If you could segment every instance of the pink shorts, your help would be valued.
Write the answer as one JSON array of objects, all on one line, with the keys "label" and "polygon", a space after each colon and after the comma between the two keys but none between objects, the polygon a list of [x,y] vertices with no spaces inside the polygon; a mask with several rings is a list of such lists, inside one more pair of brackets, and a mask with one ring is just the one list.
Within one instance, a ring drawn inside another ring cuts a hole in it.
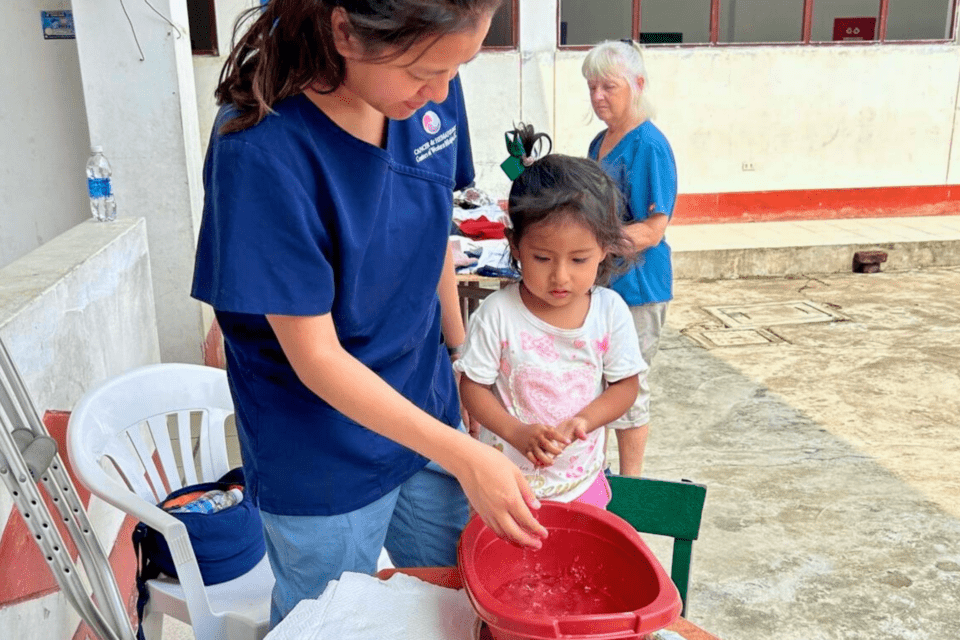
[{"label": "pink shorts", "polygon": [[612,497],[612,492],[609,483],[602,471],[596,479],[583,494],[578,497],[574,501],[592,505],[600,508],[605,509]]}]

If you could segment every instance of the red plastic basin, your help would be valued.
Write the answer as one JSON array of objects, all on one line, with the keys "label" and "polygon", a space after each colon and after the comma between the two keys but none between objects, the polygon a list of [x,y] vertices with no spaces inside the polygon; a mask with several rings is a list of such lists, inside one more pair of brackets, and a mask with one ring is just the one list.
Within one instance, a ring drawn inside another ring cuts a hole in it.
[{"label": "red plastic basin", "polygon": [[[479,615],[487,624],[495,640],[545,640],[550,639],[639,640],[646,634],[667,627],[679,618],[682,604],[677,589],[663,568],[635,530],[618,516],[590,505],[544,501],[536,517],[550,534],[540,550],[523,549],[500,538],[476,516],[467,525],[458,544],[458,565],[468,597]],[[589,611],[562,612],[571,609],[570,602],[552,601],[549,595],[535,606],[511,597],[500,599],[495,594],[505,588],[513,591],[518,582],[571,575],[584,579],[589,593],[603,593],[603,601]]]}]

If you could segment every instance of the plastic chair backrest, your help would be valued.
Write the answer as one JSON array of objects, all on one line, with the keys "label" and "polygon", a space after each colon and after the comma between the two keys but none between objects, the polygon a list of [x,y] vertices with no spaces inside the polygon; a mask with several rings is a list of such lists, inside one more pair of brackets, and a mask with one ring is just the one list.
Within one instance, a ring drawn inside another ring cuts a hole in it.
[{"label": "plastic chair backrest", "polygon": [[207,637],[203,629],[210,629],[220,614],[213,614],[203,585],[196,559],[183,523],[155,506],[170,492],[185,485],[216,480],[229,470],[224,423],[234,411],[225,370],[190,364],[160,364],[137,368],[108,380],[85,395],[72,412],[68,428],[68,446],[75,471],[80,481],[103,500],[161,532],[171,549],[196,637]]},{"label": "plastic chair backrest", "polygon": [[698,538],[707,486],[685,480],[681,482],[618,476],[608,476],[612,492],[612,499],[606,509],[619,516],[640,532],[666,536],[674,538],[671,566],[671,578],[677,587],[683,603],[682,616],[686,614],[693,541]]}]

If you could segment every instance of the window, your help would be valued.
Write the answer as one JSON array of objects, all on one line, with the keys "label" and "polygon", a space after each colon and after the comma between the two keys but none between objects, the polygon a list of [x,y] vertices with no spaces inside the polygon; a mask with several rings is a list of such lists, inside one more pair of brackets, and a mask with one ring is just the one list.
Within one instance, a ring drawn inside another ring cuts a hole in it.
[{"label": "window", "polygon": [[218,56],[219,52],[216,25],[215,0],[187,0],[188,21],[192,51],[193,55],[205,55]]},{"label": "window", "polygon": [[[802,42],[805,0],[727,0],[721,2],[718,29],[718,43],[793,43]],[[820,0],[821,3],[831,4],[833,0]]]},{"label": "window", "polygon": [[504,0],[494,17],[489,31],[483,43],[483,48],[506,48],[513,49],[517,47],[517,30],[518,0]]},{"label": "window", "polygon": [[796,43],[891,41],[952,41],[958,0],[560,0],[559,43],[563,46],[590,46],[602,40],[628,38],[650,45]]}]

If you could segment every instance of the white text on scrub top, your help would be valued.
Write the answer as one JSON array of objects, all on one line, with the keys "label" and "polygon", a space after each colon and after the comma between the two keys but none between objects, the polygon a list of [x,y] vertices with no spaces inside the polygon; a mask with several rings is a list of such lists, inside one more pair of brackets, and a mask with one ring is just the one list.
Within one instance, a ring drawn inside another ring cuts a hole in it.
[{"label": "white text on scrub top", "polygon": [[438,152],[453,144],[457,138],[457,125],[454,126],[414,150],[417,163],[422,162]]}]

